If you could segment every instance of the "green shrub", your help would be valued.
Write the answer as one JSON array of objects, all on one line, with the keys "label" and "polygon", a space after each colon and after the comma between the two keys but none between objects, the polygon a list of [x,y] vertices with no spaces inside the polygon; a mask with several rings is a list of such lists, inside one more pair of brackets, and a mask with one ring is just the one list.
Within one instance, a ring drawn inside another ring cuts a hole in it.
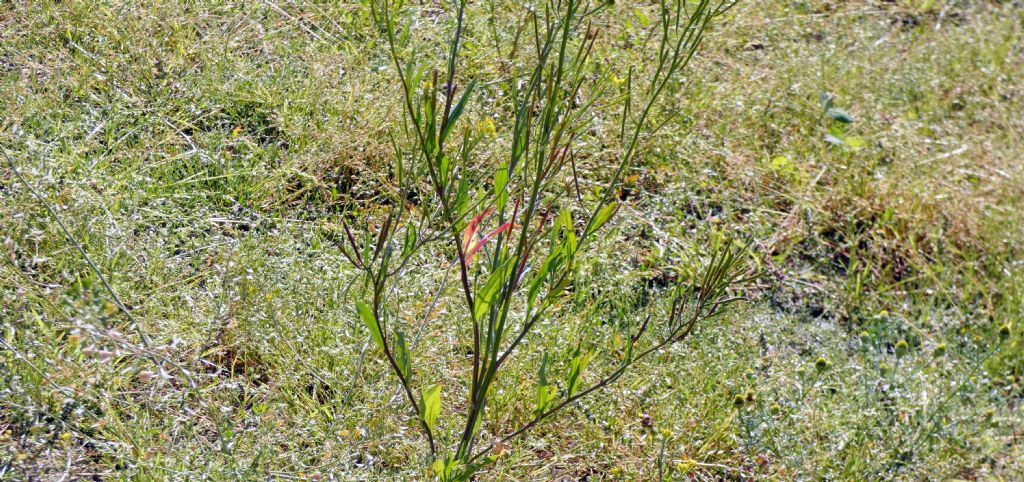
[{"label": "green shrub", "polygon": [[[499,129],[489,119],[476,129],[463,126],[477,82],[461,80],[459,54],[463,41],[466,1],[455,4],[455,28],[449,43],[444,74],[432,69],[410,50],[410,28],[397,20],[407,12],[402,6],[383,0],[372,3],[375,22],[384,36],[398,75],[405,112],[404,130],[392,134],[394,185],[379,229],[354,230],[346,226],[345,257],[362,273],[363,301],[358,301],[356,311],[395,374],[429,444],[435,472],[441,480],[466,480],[513,439],[586,396],[618,380],[635,362],[688,337],[695,327],[738,299],[732,289],[747,279],[744,258],[746,247],[724,240],[712,246],[710,258],[700,275],[680,282],[669,290],[668,311],[655,321],[651,315],[632,328],[616,354],[617,368],[588,384],[585,372],[596,351],[583,347],[583,340],[565,345],[567,352],[553,358],[570,360],[560,374],[546,355],[539,367],[532,419],[484,448],[477,447],[480,430],[504,364],[529,336],[538,334],[545,322],[556,320],[552,309],[581,278],[580,258],[617,211],[615,193],[644,139],[656,128],[652,115],[665,93],[678,90],[678,78],[695,53],[711,20],[730,9],[736,1],[663,2],[654,37],[659,42],[642,86],[634,68],[623,79],[609,73],[597,74],[591,52],[597,35],[589,19],[604,12],[609,4],[590,5],[576,0],[550,2],[525,17],[510,51],[510,65],[528,65],[527,70],[513,72],[510,84],[514,116],[505,159],[496,166],[480,169],[473,163],[478,147]],[[462,433],[443,436],[437,425],[443,413],[441,387],[418,382],[408,338],[399,321],[401,308],[388,297],[413,255],[429,246],[441,253],[445,244],[454,253],[465,310],[461,318],[472,330],[472,363]],[[602,187],[584,193],[575,165],[576,144],[597,116],[618,119],[617,163]]]}]

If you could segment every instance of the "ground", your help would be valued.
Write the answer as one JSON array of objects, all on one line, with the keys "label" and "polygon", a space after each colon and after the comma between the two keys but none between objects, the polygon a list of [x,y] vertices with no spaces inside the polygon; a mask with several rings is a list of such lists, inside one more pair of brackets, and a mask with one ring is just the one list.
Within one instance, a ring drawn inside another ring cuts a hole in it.
[{"label": "ground", "polygon": [[[943,0],[745,1],[715,22],[685,76],[663,106],[679,114],[647,140],[618,195],[622,207],[581,268],[588,276],[558,304],[558,319],[526,342],[501,379],[484,434],[505,434],[525,421],[541,354],[577,339],[599,343],[620,321],[637,316],[639,293],[655,292],[702,259],[702,247],[722,236],[751,237],[750,262],[763,276],[743,290],[746,301],[699,328],[693,337],[644,361],[615,384],[521,437],[479,475],[480,480],[823,479],[1024,479],[1024,80],[1024,5],[1019,1]],[[5,242],[0,274],[0,480],[143,479],[420,480],[432,477],[421,435],[393,376],[352,308],[353,271],[335,244],[343,214],[372,225],[391,158],[389,137],[402,123],[398,80],[366,3],[88,1],[3,2],[0,6],[0,236]],[[449,275],[454,251],[442,247],[418,257],[395,294],[416,334],[411,346],[421,376],[444,386],[442,431],[460,429],[453,414],[464,404],[467,332],[460,328],[459,293]],[[477,163],[500,158],[511,120],[501,105],[508,78],[508,46],[528,2],[473,1],[469,6],[463,68],[483,92],[467,108],[467,125],[493,132]],[[659,13],[649,2],[618,2],[595,20],[595,58],[619,79],[650,54],[642,40]],[[407,20],[423,61],[438,58],[454,23],[446,2],[411,5]],[[580,175],[590,187],[601,183],[603,167],[596,161]],[[597,358],[584,375],[593,380],[615,363]],[[103,280],[131,312],[121,310]]]}]

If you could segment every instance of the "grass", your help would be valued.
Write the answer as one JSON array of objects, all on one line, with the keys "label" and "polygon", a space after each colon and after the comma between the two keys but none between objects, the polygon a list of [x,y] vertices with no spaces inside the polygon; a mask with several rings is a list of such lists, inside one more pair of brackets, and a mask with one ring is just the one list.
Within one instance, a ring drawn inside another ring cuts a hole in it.
[{"label": "grass", "polygon": [[[647,480],[665,477],[797,479],[1016,479],[1024,477],[1021,408],[1024,371],[1023,239],[1024,143],[1024,11],[1019,1],[810,1],[745,2],[714,26],[670,107],[681,114],[649,140],[620,195],[624,207],[582,268],[592,275],[557,307],[559,320],[526,344],[496,388],[494,412],[508,415],[485,422],[484,433],[502,434],[524,422],[541,352],[574,338],[601,339],[635,315],[644,288],[656,290],[691,267],[710,238],[731,234],[751,235],[764,278],[746,294],[750,300],[595,396],[520,439],[481,478],[485,480]],[[394,77],[366,5],[288,2],[153,4],[90,1],[8,3],[0,12],[0,145],[59,215],[153,341],[147,349],[67,236],[6,164],[0,171],[0,237],[7,239],[0,271],[0,479],[91,477],[103,479],[427,479],[430,475],[419,455],[425,441],[351,306],[352,272],[336,247],[342,211],[356,208],[372,223],[388,180],[389,132],[401,118]],[[469,333],[453,332],[460,295],[447,270],[454,253],[439,251],[420,254],[394,297],[414,319],[419,377],[444,385],[446,410],[455,411],[467,388],[456,385],[464,366]],[[471,2],[464,57],[481,93],[466,113],[472,126],[511,123],[502,94],[510,68],[501,60],[522,6],[511,2]],[[599,22],[594,57],[618,74],[642,56],[644,27],[657,16],[653,7],[621,2]],[[429,3],[418,8],[415,37],[428,56],[453,29],[450,12]],[[598,140],[618,126],[597,125],[585,148],[584,182],[596,183],[611,164]],[[494,162],[509,140],[495,137],[476,162]],[[823,107],[823,93],[853,121],[836,120]],[[595,379],[612,365],[596,360],[587,374]],[[197,385],[191,387],[173,364],[190,369]],[[895,355],[898,341],[907,340],[907,355]]]}]

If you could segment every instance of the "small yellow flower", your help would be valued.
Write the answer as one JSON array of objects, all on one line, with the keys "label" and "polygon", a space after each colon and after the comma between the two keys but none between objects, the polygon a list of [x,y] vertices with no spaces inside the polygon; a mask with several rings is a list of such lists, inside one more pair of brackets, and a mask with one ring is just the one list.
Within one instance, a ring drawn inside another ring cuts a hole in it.
[{"label": "small yellow flower", "polygon": [[488,137],[492,137],[496,135],[496,129],[495,125],[493,121],[490,117],[485,117],[479,122],[478,126],[478,130],[484,135]]},{"label": "small yellow flower", "polygon": [[682,460],[676,463],[675,468],[678,473],[682,475],[689,473],[694,467],[698,464],[688,456],[683,454]]}]

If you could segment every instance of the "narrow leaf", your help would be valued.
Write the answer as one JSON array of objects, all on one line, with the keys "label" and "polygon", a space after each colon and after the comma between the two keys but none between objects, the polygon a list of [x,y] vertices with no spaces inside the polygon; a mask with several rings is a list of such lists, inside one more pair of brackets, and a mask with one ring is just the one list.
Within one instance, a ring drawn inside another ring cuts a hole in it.
[{"label": "narrow leaf", "polygon": [[473,90],[476,82],[474,78],[468,85],[465,91],[460,99],[453,107],[446,122],[444,130],[441,134],[441,143],[445,140],[454,126],[458,119],[462,114],[466,104]]},{"label": "narrow leaf", "polygon": [[374,340],[379,347],[383,348],[383,338],[380,326],[378,321],[375,317],[370,307],[361,301],[357,301],[356,306],[358,315],[369,330]]},{"label": "narrow leaf", "polygon": [[832,108],[834,99],[834,95],[830,93],[824,92],[819,92],[819,100],[823,110],[827,111]]},{"label": "narrow leaf", "polygon": [[837,121],[844,123],[850,123],[854,122],[854,118],[849,114],[843,110],[836,108],[831,108],[827,110],[826,115],[830,118]]},{"label": "narrow leaf", "polygon": [[571,211],[567,208],[561,212],[560,220],[563,230],[563,234],[567,249],[567,254],[571,259],[574,255],[577,248],[577,240],[571,213]]},{"label": "narrow leaf", "polygon": [[556,388],[548,382],[546,373],[549,360],[547,353],[544,353],[538,376],[538,384],[536,390],[536,400],[535,415],[540,416],[546,409],[550,401],[553,397]]},{"label": "narrow leaf", "polygon": [[507,167],[503,166],[497,169],[494,176],[494,191],[496,195],[497,201],[496,200],[497,209],[502,210],[507,202],[509,195],[505,190],[508,184],[509,175]]},{"label": "narrow leaf", "polygon": [[474,320],[479,320],[486,314],[491,305],[497,297],[501,288],[505,283],[509,276],[513,275],[510,268],[513,266],[510,259],[502,265],[490,275],[484,287],[480,290],[475,298],[474,305]]},{"label": "narrow leaf", "polygon": [[531,282],[528,292],[528,306],[532,306],[539,292],[551,270],[552,264],[556,262],[554,253],[547,257],[541,266],[537,274]]},{"label": "narrow leaf", "polygon": [[567,385],[567,398],[571,398],[579,388],[582,383],[582,374],[590,360],[592,354],[588,353],[580,353],[579,349],[577,349],[576,353],[570,363],[570,370]]},{"label": "narrow leaf", "polygon": [[467,252],[474,243],[482,222],[483,218],[490,214],[493,211],[494,207],[489,207],[471,219],[463,231],[462,236],[463,236],[462,245],[463,251]]},{"label": "narrow leaf", "polygon": [[397,353],[396,362],[403,376],[407,383],[411,379],[412,371],[412,366],[411,357],[404,333],[402,331],[398,331],[396,340],[397,344]]},{"label": "narrow leaf", "polygon": [[610,203],[603,207],[595,216],[590,229],[588,235],[595,233],[606,223],[607,223],[616,212],[618,207],[616,203]]},{"label": "narrow leaf", "polygon": [[475,254],[491,239],[501,233],[513,227],[512,223],[509,222],[504,224],[486,235],[481,239],[471,246],[466,255],[467,259],[467,262],[471,262],[475,259]]},{"label": "narrow leaf", "polygon": [[418,241],[416,228],[414,224],[410,223],[407,226],[405,237],[403,244],[403,257],[406,257],[410,255],[414,249],[417,241]]}]

